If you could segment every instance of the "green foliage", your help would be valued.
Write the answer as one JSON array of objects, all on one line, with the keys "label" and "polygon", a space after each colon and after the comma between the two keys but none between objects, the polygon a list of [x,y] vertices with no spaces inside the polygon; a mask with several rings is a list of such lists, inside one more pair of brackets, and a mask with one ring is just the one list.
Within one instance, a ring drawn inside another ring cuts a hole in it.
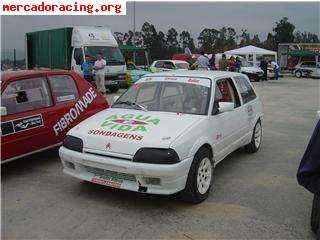
[{"label": "green foliage", "polygon": [[295,26],[289,22],[288,18],[284,17],[280,21],[275,23],[275,27],[273,28],[273,32],[269,32],[265,41],[261,41],[258,34],[253,34],[252,38],[247,29],[241,29],[241,32],[238,36],[234,28],[227,26],[223,27],[220,29],[210,28],[206,28],[201,31],[197,39],[198,41],[198,49],[195,45],[194,39],[191,36],[190,32],[183,30],[180,34],[175,28],[171,28],[165,33],[161,31],[157,32],[155,26],[150,23],[146,22],[142,26],[141,31],[138,31],[134,34],[131,30],[127,33],[115,32],[114,35],[119,44],[134,45],[147,48],[150,54],[151,60],[162,59],[170,59],[174,53],[183,52],[186,45],[194,54],[202,50],[206,53],[219,53],[242,46],[253,45],[276,51],[279,43],[292,42],[319,43],[319,38],[317,34],[295,31]]}]

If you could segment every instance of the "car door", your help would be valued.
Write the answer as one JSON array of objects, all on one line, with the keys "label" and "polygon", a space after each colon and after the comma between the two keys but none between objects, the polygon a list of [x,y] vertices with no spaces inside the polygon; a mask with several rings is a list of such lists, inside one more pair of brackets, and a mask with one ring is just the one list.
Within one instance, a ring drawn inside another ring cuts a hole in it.
[{"label": "car door", "polygon": [[48,79],[52,93],[53,101],[55,105],[55,111],[50,113],[51,126],[51,130],[50,135],[55,138],[59,141],[62,141],[67,131],[78,122],[77,119],[81,113],[83,116],[83,112],[78,114],[78,110],[74,115],[76,116],[73,118],[71,118],[69,113],[70,109],[74,106],[79,97],[79,91],[75,82],[72,76],[64,73],[65,74],[49,74]]},{"label": "car door", "polygon": [[251,131],[253,130],[257,116],[258,113],[261,112],[261,105],[259,100],[258,102],[258,98],[250,82],[247,78],[246,76],[235,76],[233,78],[238,91],[241,98],[242,106],[243,111],[242,112],[243,121],[246,125],[242,134],[243,136],[251,139]]},{"label": "car door", "polygon": [[52,110],[53,103],[47,80],[44,74],[20,79],[10,79],[8,84],[3,89],[1,96],[1,106],[6,108],[6,114],[2,116],[1,125],[1,151],[2,161],[11,159],[46,148],[52,144],[52,140],[49,136],[50,130],[50,119],[48,112]]},{"label": "car door", "polygon": [[[210,129],[214,144],[216,147],[216,155],[217,161],[221,160],[227,155],[235,149],[235,145],[239,140],[244,130],[245,125],[243,122],[243,110],[237,90],[231,78],[224,78],[216,81],[215,91],[214,96],[214,102],[212,110],[211,123]],[[230,102],[234,103],[235,108],[233,110],[226,112],[219,112],[219,102]]]}]

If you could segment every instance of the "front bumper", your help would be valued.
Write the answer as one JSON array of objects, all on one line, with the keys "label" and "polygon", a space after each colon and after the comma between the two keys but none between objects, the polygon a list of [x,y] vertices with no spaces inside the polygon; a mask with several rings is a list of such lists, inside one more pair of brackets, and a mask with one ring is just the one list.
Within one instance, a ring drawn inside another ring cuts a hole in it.
[{"label": "front bumper", "polygon": [[[144,192],[152,194],[159,194],[168,195],[176,193],[184,189],[187,181],[188,174],[193,158],[186,159],[176,164],[150,164],[133,162],[129,160],[116,158],[88,153],[82,153],[70,150],[64,147],[59,148],[59,153],[63,166],[63,172],[80,179],[111,187],[123,189],[138,192]],[[71,164],[74,168],[70,168],[70,162]],[[153,178],[152,182],[149,181]]]}]

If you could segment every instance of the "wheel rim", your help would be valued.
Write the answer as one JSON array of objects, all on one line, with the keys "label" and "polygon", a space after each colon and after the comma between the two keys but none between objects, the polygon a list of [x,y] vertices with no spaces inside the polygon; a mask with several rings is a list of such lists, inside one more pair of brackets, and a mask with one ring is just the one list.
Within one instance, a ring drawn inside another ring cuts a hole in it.
[{"label": "wheel rim", "polygon": [[200,194],[205,194],[208,190],[210,186],[211,182],[212,174],[212,166],[211,162],[209,158],[205,158],[201,160],[198,170],[197,179],[197,188]]},{"label": "wheel rim", "polygon": [[255,147],[258,148],[259,148],[261,143],[262,131],[261,125],[262,124],[258,123],[257,124],[254,131],[254,137]]}]

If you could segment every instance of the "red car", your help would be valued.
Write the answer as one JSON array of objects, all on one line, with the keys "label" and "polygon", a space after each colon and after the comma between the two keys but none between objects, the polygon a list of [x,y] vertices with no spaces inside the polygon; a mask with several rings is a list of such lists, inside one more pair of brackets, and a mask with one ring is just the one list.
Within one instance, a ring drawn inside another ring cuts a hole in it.
[{"label": "red car", "polygon": [[60,71],[22,71],[1,73],[1,163],[13,160],[37,152],[57,146],[61,144],[67,131],[83,120],[108,107],[108,104],[104,97],[98,92],[87,82],[75,72],[58,70]]}]

